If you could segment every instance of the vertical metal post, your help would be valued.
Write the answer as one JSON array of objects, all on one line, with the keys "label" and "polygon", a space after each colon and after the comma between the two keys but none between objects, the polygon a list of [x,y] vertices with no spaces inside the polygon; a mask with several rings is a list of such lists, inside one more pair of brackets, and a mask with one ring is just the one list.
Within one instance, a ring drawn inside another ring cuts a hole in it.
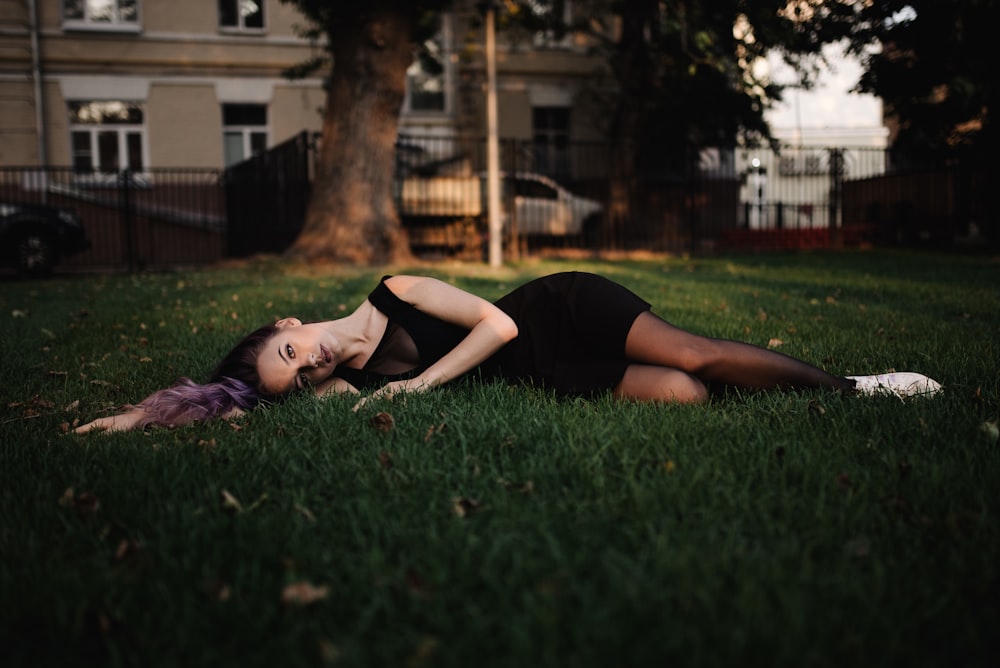
[{"label": "vertical metal post", "polygon": [[133,224],[133,215],[131,199],[131,186],[132,176],[129,168],[119,171],[120,207],[124,232],[128,272],[133,274],[135,270],[135,250]]},{"label": "vertical metal post", "polygon": [[499,146],[498,135],[498,116],[496,88],[495,8],[491,2],[487,8],[486,23],[487,102],[487,173],[489,240],[489,266],[500,267],[503,261],[502,252],[502,226],[500,206]]},{"label": "vertical metal post", "polygon": [[32,76],[36,140],[38,159],[39,174],[42,180],[41,199],[43,204],[48,204],[48,187],[47,182],[48,174],[44,169],[47,164],[47,149],[45,119],[44,91],[40,55],[40,32],[36,0],[29,0],[29,24],[32,65]]}]

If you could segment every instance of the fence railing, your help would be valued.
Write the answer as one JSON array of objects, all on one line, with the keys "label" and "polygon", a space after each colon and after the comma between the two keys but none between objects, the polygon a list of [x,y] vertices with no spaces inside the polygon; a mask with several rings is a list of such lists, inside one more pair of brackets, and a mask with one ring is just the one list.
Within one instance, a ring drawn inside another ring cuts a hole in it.
[{"label": "fence railing", "polygon": [[82,221],[91,244],[89,249],[64,259],[59,266],[64,269],[108,270],[113,271],[171,267],[213,262],[225,257],[225,234],[227,219],[224,189],[220,171],[208,169],[152,169],[141,172],[79,172],[69,168],[48,167],[44,168],[0,168],[0,202],[43,205],[73,209]]},{"label": "fence railing", "polygon": [[[686,251],[734,248],[801,248],[848,244],[996,245],[1000,240],[994,195],[997,171],[952,168],[916,173],[895,172],[882,150],[867,148],[819,148],[783,147],[781,151],[704,149],[673,163],[687,165],[681,173],[636,174],[624,179],[610,174],[611,154],[607,144],[581,143],[539,147],[530,141],[501,142],[502,216],[506,257],[552,249]],[[315,145],[305,133],[231,169],[152,169],[141,172],[80,173],[70,168],[0,168],[0,202],[38,203],[73,209],[83,221],[92,248],[66,260],[61,267],[80,270],[134,270],[209,263],[228,257],[281,252],[295,239],[304,221],[314,174]],[[402,137],[397,144],[395,192],[397,207],[416,253],[483,258],[487,216],[485,144],[481,137]]]}]

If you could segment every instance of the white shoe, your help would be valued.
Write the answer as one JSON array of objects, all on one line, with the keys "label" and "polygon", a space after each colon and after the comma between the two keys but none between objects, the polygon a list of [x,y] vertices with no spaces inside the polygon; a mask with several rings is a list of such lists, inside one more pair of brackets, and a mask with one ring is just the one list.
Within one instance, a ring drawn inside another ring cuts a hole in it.
[{"label": "white shoe", "polygon": [[932,396],[942,392],[943,388],[940,383],[922,374],[910,372],[893,373],[864,376],[848,376],[848,378],[856,381],[855,389],[860,394],[869,396],[887,394],[895,394],[901,398],[917,396]]}]

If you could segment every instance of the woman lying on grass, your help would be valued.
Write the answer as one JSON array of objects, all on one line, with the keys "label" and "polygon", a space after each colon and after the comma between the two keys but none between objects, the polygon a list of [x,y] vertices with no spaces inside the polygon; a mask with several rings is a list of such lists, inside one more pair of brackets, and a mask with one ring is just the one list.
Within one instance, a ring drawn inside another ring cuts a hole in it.
[{"label": "woman lying on grass", "polygon": [[823,388],[868,394],[884,392],[906,396],[937,393],[941,385],[921,374],[903,373],[856,377],[835,376],[802,361],[746,343],[700,336],[677,328],[650,312],[650,305],[624,287],[594,274],[570,272],[535,279],[492,303],[433,278],[410,276],[385,277],[353,313],[337,320],[304,324],[296,318],[286,318],[248,334],[220,363],[205,386],[183,378],[176,386],[158,391],[124,413],[96,419],[75,431],[137,429],[151,424],[173,426],[199,420],[234,416],[259,404],[308,389],[321,396],[330,393],[368,393],[357,404],[402,393],[422,392],[464,376],[536,385],[566,396],[588,396],[607,391],[622,399],[659,402],[703,402],[709,397],[709,387],[776,388]]}]

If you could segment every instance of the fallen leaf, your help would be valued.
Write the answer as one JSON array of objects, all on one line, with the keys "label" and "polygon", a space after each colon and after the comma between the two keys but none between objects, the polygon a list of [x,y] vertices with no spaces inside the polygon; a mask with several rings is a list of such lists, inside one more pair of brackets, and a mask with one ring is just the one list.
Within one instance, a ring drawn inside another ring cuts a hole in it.
[{"label": "fallen leaf", "polygon": [[446,423],[441,423],[437,425],[433,425],[429,426],[424,438],[424,442],[429,442],[434,435],[439,434],[444,431],[446,427]]},{"label": "fallen leaf", "polygon": [[294,507],[296,511],[297,511],[304,517],[312,524],[316,524],[317,520],[314,514],[306,507],[296,503]]},{"label": "fallen leaf", "polygon": [[18,309],[13,309],[10,315],[14,318],[21,318],[26,317],[27,313],[26,311]]},{"label": "fallen leaf", "polygon": [[100,507],[100,502],[97,496],[91,492],[84,492],[76,493],[73,487],[68,487],[58,501],[60,506],[74,511],[81,517],[91,515],[97,512]]},{"label": "fallen leaf", "polygon": [[482,508],[482,504],[477,500],[466,497],[457,497],[453,499],[453,511],[456,516],[463,518],[468,516]]},{"label": "fallen leaf", "polygon": [[284,604],[289,605],[305,606],[318,602],[327,598],[329,594],[329,588],[325,585],[317,587],[306,580],[286,585],[283,589],[281,599]]},{"label": "fallen leaf", "polygon": [[808,406],[809,412],[813,414],[822,416],[826,414],[826,409],[820,404],[818,400],[814,399],[810,399]]},{"label": "fallen leaf", "polygon": [[119,542],[115,550],[114,559],[117,561],[121,561],[130,556],[134,555],[142,549],[142,545],[133,539],[123,538]]},{"label": "fallen leaf", "polygon": [[986,437],[989,442],[993,443],[997,443],[1000,438],[1000,423],[997,419],[992,421],[984,421],[980,426],[980,430]]},{"label": "fallen leaf", "polygon": [[376,414],[370,419],[369,424],[377,431],[383,433],[387,433],[394,428],[394,419],[392,415],[384,411]]},{"label": "fallen leaf", "polygon": [[207,596],[219,602],[225,602],[229,600],[231,596],[231,588],[229,584],[223,581],[215,579],[209,579],[204,582],[202,586],[204,591]]},{"label": "fallen leaf", "polygon": [[74,411],[78,409],[80,402],[79,400],[75,400],[67,405],[63,410],[67,412]]},{"label": "fallen leaf", "polygon": [[769,348],[776,348],[781,346],[785,343],[783,340],[776,338],[771,338],[766,346]]},{"label": "fallen leaf", "polygon": [[498,478],[497,482],[506,488],[505,489],[519,492],[523,494],[529,494],[533,493],[534,489],[533,481],[527,481],[523,483],[515,483],[503,478]]},{"label": "fallen leaf", "polygon": [[242,506],[238,500],[227,490],[223,489],[221,493],[222,499],[222,506],[224,509],[231,510],[237,513],[243,512]]}]

